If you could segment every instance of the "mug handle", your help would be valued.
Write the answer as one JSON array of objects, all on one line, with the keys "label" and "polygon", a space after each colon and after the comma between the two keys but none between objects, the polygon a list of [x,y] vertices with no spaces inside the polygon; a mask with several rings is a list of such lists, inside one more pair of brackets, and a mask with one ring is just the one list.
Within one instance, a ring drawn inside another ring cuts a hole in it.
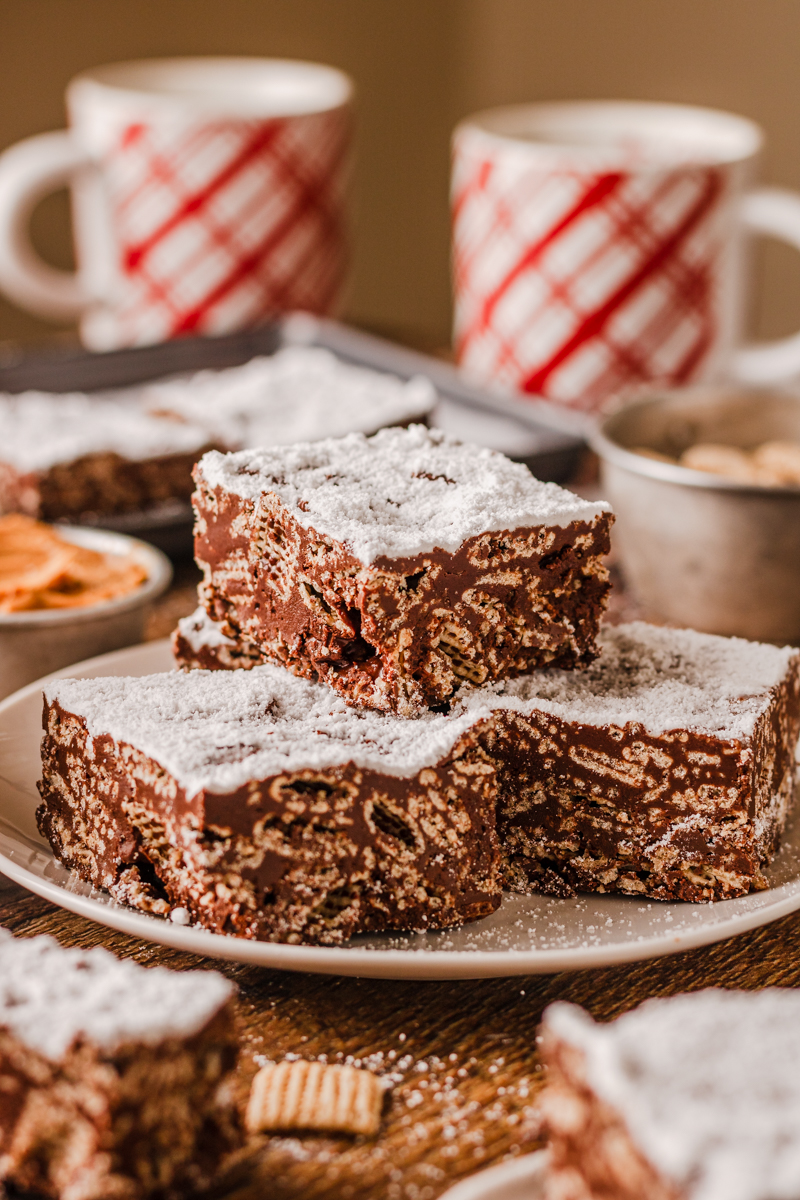
[{"label": "mug handle", "polygon": [[92,300],[78,273],[60,270],[46,264],[32,247],[29,232],[30,216],[39,200],[71,181],[75,174],[92,166],[92,160],[67,130],[38,135],[24,140],[0,154],[0,287],[12,301],[33,312],[50,319],[74,319],[82,314]]},{"label": "mug handle", "polygon": [[[741,219],[745,227],[751,232],[774,237],[800,250],[800,195],[790,190],[778,188],[755,189],[744,197],[741,210]],[[735,351],[732,358],[731,373],[736,380],[744,384],[757,385],[776,383],[800,374],[800,332],[787,337],[762,343],[746,344]]]}]

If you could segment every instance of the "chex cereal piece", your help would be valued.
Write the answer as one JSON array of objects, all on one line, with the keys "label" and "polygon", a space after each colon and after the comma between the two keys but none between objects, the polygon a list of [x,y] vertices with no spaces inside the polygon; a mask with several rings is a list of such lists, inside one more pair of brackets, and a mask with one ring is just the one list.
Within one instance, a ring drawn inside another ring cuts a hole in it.
[{"label": "chex cereal piece", "polygon": [[504,683],[496,698],[496,721],[485,744],[499,767],[498,829],[508,885],[520,890],[607,891],[693,901],[739,896],[761,883],[761,868],[774,856],[795,790],[795,747],[800,729],[800,651],[636,622],[600,631],[601,656],[583,672],[550,671]]},{"label": "chex cereal piece", "polygon": [[499,856],[494,829],[495,770],[479,742],[481,720],[491,715],[483,699],[459,715],[427,714],[412,723],[390,715],[353,709],[331,691],[269,664],[248,670],[171,672],[140,678],[60,680],[46,687],[39,827],[62,862],[121,901],[164,916],[177,906],[207,930],[263,940],[334,943],[366,930],[441,928],[490,914],[500,903]]},{"label": "chex cereal piece", "polygon": [[232,454],[208,453],[195,468],[196,558],[204,573],[200,600],[228,637],[245,642],[299,675],[323,680],[353,703],[408,716],[449,701],[464,683],[480,685],[545,666],[571,667],[594,658],[596,632],[609,587],[602,557],[608,550],[611,515],[605,502],[587,502],[551,483],[538,482],[524,466],[490,450],[458,443],[442,432],[416,425],[408,428]]},{"label": "chex cereal piece", "polygon": [[651,1001],[607,1024],[596,1023],[581,1008],[559,1002],[545,1011],[540,1042],[548,1083],[536,1103],[550,1148],[545,1194],[549,1200],[769,1200],[800,1195],[800,995],[796,990],[768,989],[757,993],[713,989]]},{"label": "chex cereal piece", "polygon": [[71,1200],[142,1200],[146,1196],[171,1197],[209,1184],[223,1157],[241,1143],[231,1084],[237,1049],[232,1010],[233,986],[216,972],[144,968],[99,949],[64,949],[51,937],[17,939],[0,929],[0,1179],[35,1194]]},{"label": "chex cereal piece", "polygon": [[378,1077],[368,1070],[306,1061],[286,1062],[266,1064],[254,1078],[246,1113],[246,1126],[251,1133],[288,1130],[314,1130],[373,1135],[379,1130],[384,1094],[384,1089]]}]

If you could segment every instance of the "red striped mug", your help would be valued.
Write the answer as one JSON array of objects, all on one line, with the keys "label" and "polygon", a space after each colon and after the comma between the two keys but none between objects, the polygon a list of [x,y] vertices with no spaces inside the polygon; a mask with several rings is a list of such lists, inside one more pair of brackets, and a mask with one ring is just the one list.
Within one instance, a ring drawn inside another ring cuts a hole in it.
[{"label": "red striped mug", "polygon": [[[52,319],[79,318],[83,343],[96,350],[161,341],[188,333],[219,334],[254,325],[276,312],[297,308],[324,314],[336,309],[347,265],[345,201],[352,88],[349,78],[333,68],[310,63],[252,58],[198,58],[120,63],[87,71],[71,82],[66,93],[71,129],[27,139],[0,155],[0,288],[22,306]],[[78,271],[73,274],[53,269],[35,255],[28,234],[28,215],[41,196],[68,182],[71,186]]]},{"label": "red striped mug", "polygon": [[461,123],[454,135],[452,188],[455,314],[454,335],[459,363],[474,379],[593,412],[611,395],[648,383],[682,384],[729,375],[750,383],[771,383],[800,373],[800,334],[764,345],[742,346],[741,331],[747,298],[746,232],[757,231],[781,238],[800,249],[800,196],[778,189],[749,190],[763,138],[758,125],[732,114],[685,106],[624,102],[577,102],[518,106],[486,112]]}]

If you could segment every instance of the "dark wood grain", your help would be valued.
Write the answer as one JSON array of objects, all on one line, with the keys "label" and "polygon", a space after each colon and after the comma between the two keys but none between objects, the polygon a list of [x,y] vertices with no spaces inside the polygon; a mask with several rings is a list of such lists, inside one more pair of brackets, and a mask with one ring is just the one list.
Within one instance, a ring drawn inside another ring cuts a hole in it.
[{"label": "dark wood grain", "polygon": [[[49,932],[67,946],[103,946],[146,965],[216,968],[238,984],[242,1048],[239,1073],[243,1101],[259,1055],[279,1059],[288,1053],[336,1062],[355,1060],[394,1077],[381,1133],[375,1140],[305,1136],[265,1138],[254,1143],[214,1191],[220,1200],[435,1200],[456,1179],[503,1158],[535,1148],[535,1096],[542,1082],[535,1055],[536,1028],[544,1005],[558,998],[581,1003],[598,1018],[611,1018],[647,998],[711,986],[734,987],[797,986],[800,981],[800,913],[718,945],[674,956],[613,968],[556,975],[459,982],[394,982],[295,974],[201,959],[112,932],[35,897],[0,876],[0,923],[23,936]],[[194,575],[187,565],[149,624],[150,637],[166,636],[179,616],[194,609]]]}]

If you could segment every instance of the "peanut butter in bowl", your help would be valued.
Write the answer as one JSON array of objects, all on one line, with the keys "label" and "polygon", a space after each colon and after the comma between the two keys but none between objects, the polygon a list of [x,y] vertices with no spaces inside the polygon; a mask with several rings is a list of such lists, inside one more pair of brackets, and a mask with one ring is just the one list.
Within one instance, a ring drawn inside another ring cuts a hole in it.
[{"label": "peanut butter in bowl", "polygon": [[68,541],[52,527],[19,513],[0,517],[0,613],[14,613],[34,610],[88,608],[134,592],[147,581],[147,572],[142,564],[131,557],[101,552]]}]

